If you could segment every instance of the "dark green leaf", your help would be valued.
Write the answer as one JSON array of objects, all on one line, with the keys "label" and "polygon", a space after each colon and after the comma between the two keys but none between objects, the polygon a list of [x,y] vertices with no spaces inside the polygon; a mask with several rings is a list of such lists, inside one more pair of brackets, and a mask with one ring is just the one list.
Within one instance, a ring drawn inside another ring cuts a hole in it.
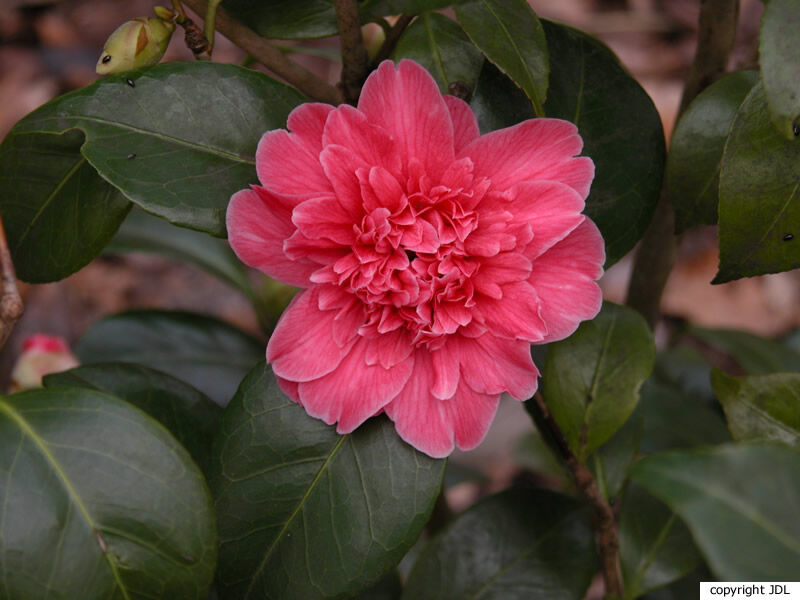
[{"label": "dark green leaf", "polygon": [[710,374],[711,368],[709,364],[698,351],[691,347],[680,346],[664,350],[657,355],[654,376],[659,382],[664,383],[684,392],[686,396],[696,400],[713,404],[715,397],[710,382]]},{"label": "dark green leaf", "polygon": [[237,19],[264,37],[272,39],[312,39],[335,35],[338,33],[337,19],[333,3],[329,0],[224,0],[221,6]]},{"label": "dark green leaf", "polygon": [[779,373],[771,375],[736,378],[725,375],[722,371],[715,370],[711,373],[714,389],[725,411],[729,428],[734,439],[738,440],[757,439],[769,439],[782,442],[800,450],[800,374],[790,373]]},{"label": "dark green leaf", "polygon": [[139,410],[116,398],[92,390],[56,388],[0,397],[0,496],[3,508],[0,524],[0,588],[7,599],[79,598],[87,600],[164,598],[205,600],[216,563],[216,535],[211,500],[203,478],[185,450],[161,426]]},{"label": "dark green leaf", "polygon": [[778,133],[770,120],[763,87],[759,82],[753,89],[742,104],[733,123],[722,159],[720,175],[719,233],[720,241],[720,266],[713,283],[722,283],[742,277],[789,270],[800,266],[800,139],[787,140]]},{"label": "dark green leaf", "polygon": [[417,560],[405,586],[403,598],[410,600],[460,600],[467,598],[478,600],[581,600],[596,570],[596,562],[588,512],[580,504],[566,496],[543,490],[512,489],[484,500],[465,512],[426,547]]},{"label": "dark green leaf", "polygon": [[62,279],[89,263],[109,241],[129,210],[131,203],[96,173],[79,152],[85,138],[79,131],[71,131],[62,135],[14,130],[9,133],[0,147],[0,210],[17,276],[24,281],[40,283]]},{"label": "dark green leaf", "polygon": [[626,597],[635,598],[649,591],[677,580],[694,570],[703,561],[686,526],[670,509],[639,486],[634,484],[628,484],[623,497],[619,525],[620,558],[625,587]]},{"label": "dark green leaf", "polygon": [[800,39],[797,35],[800,25],[800,6],[796,0],[772,0],[766,7],[762,17],[761,30],[759,38],[759,61],[767,99],[773,123],[784,137],[791,140],[798,136],[795,129],[800,126],[800,89],[797,84],[800,79]]},{"label": "dark green leaf", "polygon": [[442,93],[449,93],[449,85],[454,82],[463,83],[470,91],[474,89],[483,63],[483,57],[479,50],[471,43],[457,23],[442,14],[429,12],[423,14],[415,20],[402,37],[395,51],[395,59],[407,58],[416,61],[429,71],[436,80]]},{"label": "dark green leaf", "polygon": [[800,454],[782,444],[752,443],[670,452],[648,457],[638,462],[632,469],[632,478],[670,506],[686,523],[711,569],[719,579],[733,581],[792,581],[800,570],[800,523],[796,509],[800,501]]},{"label": "dark green leaf", "polygon": [[283,600],[336,597],[361,591],[397,564],[417,538],[429,516],[442,483],[445,461],[431,459],[408,446],[398,437],[391,422],[384,417],[373,419],[349,435],[337,436],[335,429],[312,417],[281,393],[269,368],[263,364],[252,371],[225,412],[214,446],[215,461],[208,480],[215,498],[221,540],[218,590],[222,599],[249,600],[255,598],[273,598]]},{"label": "dark green leaf", "polygon": [[585,212],[598,226],[606,242],[607,267],[619,260],[638,242],[649,224],[660,194],[665,160],[665,142],[660,117],[648,95],[620,64],[613,52],[598,40],[571,28],[543,21],[551,59],[550,85],[545,110],[547,116],[565,119],[576,124],[585,143],[583,154],[593,159],[596,171]]},{"label": "dark green leaf", "polygon": [[484,61],[471,99],[470,106],[476,116],[481,133],[485,133],[510,126],[525,120],[535,117],[531,103],[520,89],[488,61]]},{"label": "dark green leaf", "polygon": [[253,160],[257,144],[264,131],[285,127],[288,113],[303,100],[299,93],[261,73],[232,65],[207,62],[168,63],[118,76],[110,76],[82,89],[57,98],[29,115],[15,126],[12,134],[57,133],[79,128],[87,138],[80,151],[97,172],[139,206],[176,224],[221,236],[225,235],[225,212],[230,195],[257,181]]},{"label": "dark green leaf", "polygon": [[581,462],[619,430],[634,410],[639,400],[639,389],[652,372],[655,359],[655,346],[650,330],[643,318],[631,309],[606,302],[595,320],[583,322],[572,336],[560,342],[550,344],[542,378],[543,395],[554,418],[564,433],[571,448]]},{"label": "dark green leaf", "polygon": [[666,171],[666,180],[670,196],[676,215],[676,230],[680,233],[695,225],[713,225],[717,223],[720,163],[730,127],[739,107],[758,79],[758,71],[742,71],[729,74],[706,89],[691,103],[678,122],[671,140]]},{"label": "dark green leaf", "polygon": [[644,415],[642,411],[636,410],[619,430],[592,455],[588,462],[590,469],[594,475],[601,493],[608,500],[618,496],[627,477],[628,469],[638,455],[644,430]]},{"label": "dark green leaf", "polygon": [[692,447],[702,445],[723,443],[731,439],[721,415],[710,408],[700,397],[686,393],[676,388],[651,380],[644,385],[641,392],[641,401],[639,405],[645,420],[641,449],[644,452],[654,452],[666,449]]},{"label": "dark green leaf", "polygon": [[549,62],[547,41],[541,23],[526,0],[473,0],[455,6],[456,15],[465,32],[482,53],[524,91],[533,104],[537,114],[542,115],[548,87]]},{"label": "dark green leaf", "polygon": [[696,337],[713,348],[728,354],[750,375],[761,375],[784,371],[800,371],[800,353],[787,345],[743,331],[719,329],[692,328],[691,333]]},{"label": "dark green leaf", "polygon": [[109,393],[136,406],[164,425],[184,446],[203,469],[208,465],[211,441],[221,414],[221,408],[204,394],[180,380],[145,366],[127,363],[99,363],[48,375],[44,379],[44,387],[81,387]]},{"label": "dark green leaf", "polygon": [[213,399],[218,404],[225,406],[233,396],[241,380],[256,363],[265,360],[265,345],[223,321],[204,315],[177,311],[135,310],[108,317],[92,325],[75,347],[75,352],[82,363],[117,361],[142,364],[184,380]]},{"label": "dark green leaf", "polygon": [[402,583],[399,575],[396,570],[391,572],[380,580],[377,584],[356,596],[354,600],[399,600],[402,594]]},{"label": "dark green leaf", "polygon": [[241,292],[249,298],[253,298],[253,291],[245,269],[226,241],[213,238],[206,234],[183,228],[174,227],[162,219],[153,216],[137,208],[131,211],[106,249],[107,253],[118,253],[139,252],[152,253],[192,264],[222,280]]}]

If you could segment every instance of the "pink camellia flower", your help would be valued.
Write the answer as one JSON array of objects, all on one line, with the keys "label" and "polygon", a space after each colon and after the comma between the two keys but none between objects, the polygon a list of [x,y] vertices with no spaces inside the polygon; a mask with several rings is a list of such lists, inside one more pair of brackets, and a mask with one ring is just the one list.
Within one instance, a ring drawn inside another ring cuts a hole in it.
[{"label": "pink camellia flower", "polygon": [[41,333],[37,333],[27,338],[24,343],[22,352],[12,370],[10,391],[13,392],[40,387],[42,386],[42,379],[45,375],[70,369],[79,366],[78,361],[63,338]]},{"label": "pink camellia flower", "polygon": [[534,395],[539,374],[531,358],[530,345],[562,339],[573,332],[581,321],[596,316],[602,295],[595,281],[602,272],[605,245],[595,225],[581,213],[595,171],[591,159],[577,156],[583,143],[572,123],[543,117],[480,136],[475,116],[464,101],[440,93],[433,78],[415,62],[405,60],[396,65],[386,60],[366,81],[357,107],[308,103],[297,108],[288,117],[288,130],[267,131],[257,149],[256,164],[260,185],[233,195],[226,217],[231,246],[244,262],[283,282],[304,288],[286,309],[269,342],[266,355],[282,389],[309,413],[347,434],[380,411],[387,414],[404,440],[433,457],[447,456],[455,446],[470,450],[483,440],[504,391],[522,401]]}]

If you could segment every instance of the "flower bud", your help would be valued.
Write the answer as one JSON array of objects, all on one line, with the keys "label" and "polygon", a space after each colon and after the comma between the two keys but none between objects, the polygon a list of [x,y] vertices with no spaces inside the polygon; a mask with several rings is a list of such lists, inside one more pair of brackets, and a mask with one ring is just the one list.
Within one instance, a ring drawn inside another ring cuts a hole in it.
[{"label": "flower bud", "polygon": [[149,18],[139,17],[123,24],[114,31],[108,39],[96,67],[96,73],[103,75],[120,73],[156,64],[161,58],[166,50],[175,27],[174,23],[158,18]]},{"label": "flower bud", "polygon": [[23,346],[23,350],[14,367],[11,374],[11,392],[40,387],[42,386],[42,379],[45,375],[66,370],[78,366],[78,361],[63,338],[44,334],[35,334],[27,339]]},{"label": "flower bud", "polygon": [[153,10],[157,17],[162,20],[167,22],[171,22],[176,16],[174,12],[170,9],[163,6],[155,6]]}]

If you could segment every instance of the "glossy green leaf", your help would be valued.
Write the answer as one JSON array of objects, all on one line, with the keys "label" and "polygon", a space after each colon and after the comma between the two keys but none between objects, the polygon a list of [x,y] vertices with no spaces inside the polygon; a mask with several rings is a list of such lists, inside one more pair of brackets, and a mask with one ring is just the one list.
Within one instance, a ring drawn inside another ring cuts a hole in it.
[{"label": "glossy green leaf", "polygon": [[729,428],[734,439],[738,440],[757,439],[772,439],[800,449],[800,374],[787,373],[741,378],[730,377],[717,369],[711,373],[714,389],[725,411]]},{"label": "glossy green leaf", "polygon": [[459,516],[446,530],[427,545],[417,560],[408,578],[402,598],[410,600],[460,600],[467,598],[478,600],[582,600],[597,567],[588,511],[572,498],[546,490],[511,489],[483,500]]},{"label": "glossy green leaf", "polygon": [[271,39],[312,39],[335,35],[338,33],[337,20],[333,2],[325,0],[224,0],[221,6],[234,17],[264,37]]},{"label": "glossy green leaf", "polygon": [[107,253],[143,252],[156,254],[191,264],[213,275],[241,292],[249,298],[253,298],[253,291],[245,269],[226,241],[213,238],[203,233],[173,226],[163,220],[136,208],[127,217],[106,249]]},{"label": "glossy green leaf", "polygon": [[800,502],[800,453],[775,443],[751,443],[669,452],[648,457],[638,462],[632,469],[632,478],[670,506],[683,519],[711,569],[719,579],[732,581],[793,581],[800,569],[800,523],[796,508]]},{"label": "glossy green leaf", "polygon": [[636,410],[618,431],[592,454],[588,461],[588,465],[596,480],[600,492],[607,500],[616,498],[622,489],[627,477],[628,470],[638,455],[644,430],[644,415],[642,411]]},{"label": "glossy green leaf", "polygon": [[686,526],[669,508],[638,485],[629,484],[622,499],[619,526],[620,557],[626,598],[635,598],[647,592],[682,578],[700,565],[702,559]]},{"label": "glossy green leaf", "polygon": [[549,63],[547,42],[541,22],[525,0],[473,0],[455,6],[456,16],[467,35],[486,57],[522,89],[532,102],[537,114],[542,115],[548,86]]},{"label": "glossy green leaf", "polygon": [[560,342],[550,344],[542,375],[542,391],[551,413],[564,434],[571,448],[581,462],[619,430],[634,410],[639,400],[639,389],[652,372],[655,359],[655,347],[652,334],[644,319],[632,309],[605,302],[600,313],[594,320],[584,322],[572,336]]},{"label": "glossy green leaf", "polygon": [[205,315],[178,311],[134,310],[105,318],[92,325],[75,347],[75,352],[82,364],[113,361],[143,364],[183,380],[212,398],[218,404],[225,406],[233,396],[239,383],[254,365],[265,360],[265,345],[227,323]]},{"label": "glossy green leaf", "polygon": [[[576,123],[585,145],[582,154],[592,158],[596,170],[585,211],[599,227],[606,244],[606,267],[612,265],[630,251],[648,226],[660,194],[665,158],[665,144],[660,118],[651,100],[637,82],[625,71],[612,51],[599,41],[573,29],[542,20],[550,50],[552,68],[545,111],[547,116],[565,119]],[[477,118],[482,133],[509,126],[535,116],[529,102],[523,93],[495,68],[486,63],[481,71],[470,105]]]},{"label": "glossy green leaf", "polygon": [[655,452],[668,449],[693,447],[703,445],[723,443],[731,439],[721,414],[711,408],[699,397],[665,384],[652,380],[642,386],[640,408],[644,416],[644,430],[641,446],[643,452]]},{"label": "glossy green leaf", "polygon": [[215,461],[208,480],[215,499],[221,542],[217,587],[222,600],[333,598],[360,592],[396,565],[418,537],[429,516],[442,483],[445,461],[428,458],[403,442],[385,416],[370,420],[351,434],[341,436],[323,422],[313,418],[281,392],[268,366],[257,366],[245,380],[225,412],[214,446]]},{"label": "glossy green leaf", "polygon": [[499,129],[512,126],[522,121],[535,117],[531,103],[522,91],[500,71],[488,61],[484,61],[470,102],[470,106],[476,116],[481,134]]},{"label": "glossy green leaf", "polygon": [[791,140],[798,136],[800,129],[800,88],[797,84],[800,80],[800,38],[796,35],[800,25],[800,4],[795,0],[772,0],[766,7],[762,17],[761,28],[759,39],[759,63],[766,92],[766,96],[773,123],[784,137]]},{"label": "glossy green leaf", "polygon": [[70,275],[90,262],[110,240],[130,209],[131,203],[113,187],[103,180],[78,152],[85,138],[80,132],[74,131],[62,135],[22,131],[17,127],[8,134],[0,147],[0,211],[17,275],[22,280],[35,283],[55,281]]},{"label": "glossy green leaf", "polygon": [[585,212],[598,225],[606,244],[606,268],[627,254],[640,239],[649,224],[660,194],[665,160],[665,143],[660,117],[651,99],[638,83],[625,71],[612,51],[601,42],[579,31],[560,25],[543,21],[551,59],[550,85],[545,110],[547,116],[565,119],[576,124],[584,141],[583,155],[593,158],[596,170]]},{"label": "glossy green leaf", "polygon": [[44,387],[71,387],[86,388],[108,393],[131,403],[164,425],[189,452],[197,463],[204,468],[208,465],[212,438],[221,415],[221,408],[204,394],[184,382],[164,373],[141,365],[126,363],[98,363],[44,376]]},{"label": "glossy green leaf", "polygon": [[720,163],[730,127],[739,107],[758,80],[758,71],[742,71],[727,75],[703,91],[689,106],[679,120],[671,139],[666,170],[666,182],[676,216],[676,230],[680,233],[695,225],[713,225],[717,223]]},{"label": "glossy green leaf", "polygon": [[746,332],[737,330],[717,329],[691,328],[691,334],[702,342],[731,356],[748,375],[761,375],[784,371],[800,371],[800,352],[785,344]]},{"label": "glossy green leaf", "polygon": [[788,140],[781,136],[770,121],[763,86],[759,83],[753,89],[742,104],[732,125],[721,163],[719,217],[720,257],[719,271],[712,283],[722,283],[743,277],[789,270],[800,266],[800,143],[800,139]]},{"label": "glossy green leaf", "polygon": [[216,534],[210,496],[202,476],[182,446],[150,417],[119,399],[92,390],[61,388],[31,391],[0,398],[0,497],[3,508],[0,520],[0,596],[9,599],[79,598],[83,600],[205,599],[216,567]]},{"label": "glossy green leaf", "polygon": [[469,40],[459,25],[451,19],[441,14],[429,12],[421,15],[413,22],[402,37],[395,50],[395,59],[407,58],[416,61],[429,71],[436,80],[442,93],[450,93],[449,84],[456,82],[463,83],[470,92],[474,89],[484,61],[482,54]]},{"label": "glossy green leaf", "polygon": [[[264,131],[285,127],[288,113],[303,100],[295,90],[261,73],[232,65],[200,61],[167,63],[118,76],[109,76],[87,87],[59,97],[30,114],[14,127],[14,134],[59,133],[75,129],[81,130],[87,137],[79,152],[97,172],[138,206],[173,223],[219,236],[225,236],[225,211],[231,194],[257,182],[254,159],[257,144]],[[34,202],[38,195],[31,195],[29,202]]]}]

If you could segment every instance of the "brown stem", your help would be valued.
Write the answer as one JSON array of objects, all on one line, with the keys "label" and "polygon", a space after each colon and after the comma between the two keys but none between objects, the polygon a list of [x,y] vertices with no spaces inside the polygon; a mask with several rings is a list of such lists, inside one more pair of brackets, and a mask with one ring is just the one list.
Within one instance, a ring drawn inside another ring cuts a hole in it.
[{"label": "brown stem", "polygon": [[353,105],[357,102],[361,88],[368,72],[369,62],[366,48],[363,41],[358,6],[356,0],[333,0],[336,12],[341,46],[342,68],[341,84],[347,101]]},{"label": "brown stem", "polygon": [[590,470],[577,459],[560,428],[553,418],[541,393],[537,392],[533,399],[542,421],[546,424],[556,443],[578,488],[593,509],[595,518],[596,543],[601,560],[601,568],[606,590],[606,598],[609,600],[621,598],[624,592],[619,560],[619,545],[616,522],[612,507],[602,495]]},{"label": "brown stem", "polygon": [[[218,7],[216,21],[216,29],[251,56],[270,70],[298,89],[310,99],[333,104],[340,104],[345,100],[341,90],[323,80],[314,74],[285,56],[281,51],[275,48],[266,40],[228,14],[223,7]],[[206,15],[207,0],[186,0],[183,2],[199,15]]]},{"label": "brown stem", "polygon": [[2,222],[0,218],[0,286],[0,339],[0,349],[3,348],[13,328],[23,313],[24,307],[17,286],[17,281]]},{"label": "brown stem", "polygon": [[399,17],[393,26],[387,33],[384,41],[377,53],[373,62],[376,65],[382,61],[389,58],[393,52],[400,38],[406,29],[415,17],[415,15],[410,15],[404,14]]},{"label": "brown stem", "polygon": [[[674,232],[675,214],[665,186],[662,183],[662,192],[653,219],[642,240],[636,256],[628,289],[627,304],[641,313],[653,329],[660,314],[660,302],[669,275],[675,263],[678,240]],[[703,0],[700,8],[697,49],[684,88],[678,115],[680,116],[693,99],[704,89],[724,74],[735,37],[738,14],[738,0]]]}]

